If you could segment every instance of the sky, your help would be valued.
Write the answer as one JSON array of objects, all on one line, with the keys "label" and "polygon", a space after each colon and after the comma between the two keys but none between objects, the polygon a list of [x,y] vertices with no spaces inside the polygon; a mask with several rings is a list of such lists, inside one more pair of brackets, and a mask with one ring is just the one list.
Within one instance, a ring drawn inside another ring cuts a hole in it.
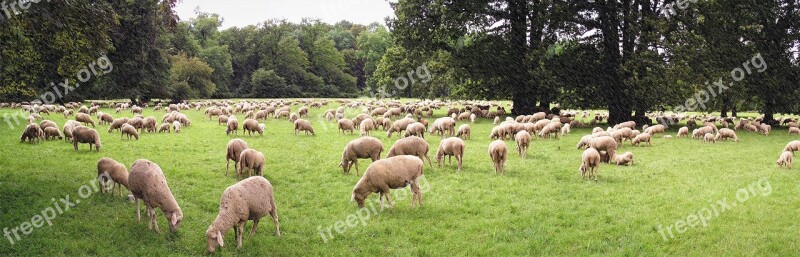
[{"label": "sky", "polygon": [[269,19],[277,18],[299,23],[303,17],[318,18],[324,22],[332,24],[342,20],[347,20],[359,24],[367,25],[373,22],[385,23],[384,18],[388,16],[394,17],[393,11],[386,0],[184,0],[176,6],[176,11],[182,20],[188,20],[196,16],[195,9],[199,7],[202,12],[215,13],[219,14],[225,19],[221,29],[251,25],[255,25]]}]

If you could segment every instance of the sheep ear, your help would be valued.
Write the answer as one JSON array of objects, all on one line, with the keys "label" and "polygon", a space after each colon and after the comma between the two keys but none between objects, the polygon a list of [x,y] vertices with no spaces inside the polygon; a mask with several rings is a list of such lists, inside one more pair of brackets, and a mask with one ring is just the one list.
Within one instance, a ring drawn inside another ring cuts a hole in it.
[{"label": "sheep ear", "polygon": [[177,224],[178,220],[178,217],[176,212],[173,212],[171,216],[171,220],[170,221],[173,226]]},{"label": "sheep ear", "polygon": [[222,235],[220,231],[217,231],[217,243],[221,246],[219,247],[224,247],[224,240]]}]

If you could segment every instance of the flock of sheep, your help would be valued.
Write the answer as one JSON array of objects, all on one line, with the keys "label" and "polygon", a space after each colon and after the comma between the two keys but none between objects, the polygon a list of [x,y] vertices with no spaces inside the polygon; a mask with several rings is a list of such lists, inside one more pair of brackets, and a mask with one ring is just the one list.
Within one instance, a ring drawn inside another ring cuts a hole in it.
[{"label": "flock of sheep", "polygon": [[[736,130],[751,131],[769,135],[772,127],[759,119],[740,119],[733,129],[729,128],[737,119],[721,117],[648,114],[649,123],[642,126],[631,120],[605,129],[595,126],[607,119],[607,114],[571,111],[543,112],[500,119],[507,115],[504,106],[487,102],[458,102],[424,101],[419,102],[336,100],[340,107],[323,112],[324,121],[338,126],[338,134],[360,134],[344,146],[339,166],[348,174],[354,165],[359,177],[358,159],[368,159],[372,162],[355,185],[351,198],[363,209],[366,198],[373,193],[378,193],[382,209],[384,198],[392,207],[389,190],[410,186],[413,194],[411,206],[422,205],[422,195],[419,185],[426,161],[433,167],[425,134],[443,137],[435,155],[436,164],[441,167],[446,156],[452,164],[452,157],[456,159],[458,172],[462,170],[466,139],[470,141],[472,133],[470,125],[478,118],[494,119],[494,126],[487,136],[493,140],[488,146],[488,156],[497,174],[504,174],[508,153],[507,140],[513,140],[518,155],[524,160],[533,138],[558,139],[577,127],[594,127],[591,134],[583,136],[577,144],[577,149],[584,149],[579,170],[581,176],[596,180],[600,164],[633,165],[634,157],[632,152],[616,153],[628,140],[632,146],[651,145],[652,137],[665,132],[669,125],[685,121],[687,126],[679,128],[675,138],[690,137],[711,143],[726,140],[739,141]],[[191,121],[180,111],[194,109],[198,111],[204,108],[204,115],[225,127],[226,134],[254,134],[263,135],[267,126],[259,121],[271,118],[289,120],[294,127],[294,133],[316,134],[308,119],[309,108],[324,108],[331,100],[269,100],[257,102],[206,101],[189,104],[156,105],[154,111],[165,110],[161,125],[157,127],[155,117],[142,117],[142,108],[125,103],[109,104],[119,113],[130,108],[133,118],[113,118],[110,114],[99,112],[101,104],[96,103],[89,107],[74,103],[58,106],[50,105],[0,104],[0,107],[21,108],[30,112],[29,124],[24,130],[20,140],[30,142],[55,138],[70,140],[78,151],[78,144],[88,144],[100,152],[101,141],[91,115],[95,114],[101,125],[109,125],[108,133],[119,130],[122,137],[138,139],[141,133],[180,132],[181,128],[191,126]],[[237,245],[241,246],[245,222],[254,220],[251,235],[255,234],[260,217],[271,215],[276,228],[276,235],[280,236],[280,227],[271,184],[263,176],[266,160],[264,154],[250,147],[243,139],[232,139],[226,147],[226,177],[232,160],[236,176],[242,180],[226,189],[221,197],[219,214],[206,231],[208,251],[213,252],[224,245],[223,236],[233,227]],[[128,173],[126,166],[109,158],[98,160],[97,169],[102,184],[112,183],[128,188],[135,200],[140,221],[139,199],[145,203],[151,229],[158,231],[155,209],[160,208],[169,222],[170,231],[177,230],[184,215],[171,192],[163,173],[158,165],[147,160],[136,160]],[[791,168],[794,151],[800,151],[800,141],[792,141],[785,148],[776,165]],[[375,137],[377,130],[384,130],[388,139],[395,133],[401,137],[389,149],[385,157],[381,157],[385,149],[381,140]],[[43,120],[41,114],[62,113],[67,118],[75,115],[59,130],[55,122]],[[785,118],[779,122],[789,128],[789,134],[800,134],[795,119]],[[433,110],[447,109],[447,115],[433,120]],[[587,125],[577,120],[578,116],[591,120]],[[346,117],[348,111],[356,111],[353,118]],[[240,124],[236,115],[243,115],[245,121]],[[292,105],[301,105],[297,112],[292,112]],[[672,139],[672,135],[665,135],[664,139]]]}]

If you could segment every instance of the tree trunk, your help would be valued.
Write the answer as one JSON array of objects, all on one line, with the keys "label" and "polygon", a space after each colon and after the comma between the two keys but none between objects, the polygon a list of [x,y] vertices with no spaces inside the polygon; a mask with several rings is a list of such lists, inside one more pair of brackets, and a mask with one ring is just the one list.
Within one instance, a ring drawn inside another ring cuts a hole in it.
[{"label": "tree trunk", "polygon": [[511,91],[514,105],[511,111],[513,115],[527,115],[532,114],[536,106],[536,100],[533,94],[530,94],[529,79],[527,68],[525,62],[527,51],[527,32],[528,28],[527,24],[528,4],[526,0],[508,0],[508,9],[510,13],[509,19],[511,24],[510,35],[510,54],[507,61],[510,65],[509,69],[508,80],[511,87]]}]

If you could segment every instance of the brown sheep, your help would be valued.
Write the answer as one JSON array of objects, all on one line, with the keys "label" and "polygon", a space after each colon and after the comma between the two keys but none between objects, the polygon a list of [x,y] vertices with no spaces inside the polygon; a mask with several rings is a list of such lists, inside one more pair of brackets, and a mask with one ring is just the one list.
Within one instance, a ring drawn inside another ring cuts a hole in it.
[{"label": "brown sheep", "polygon": [[525,159],[527,155],[527,151],[530,144],[531,139],[531,135],[525,130],[523,130],[518,132],[515,136],[515,140],[517,145],[518,154],[524,159]]},{"label": "brown sheep", "polygon": [[99,152],[101,147],[101,139],[97,131],[91,128],[80,126],[82,127],[77,127],[72,130],[73,144],[75,151],[78,151],[78,144],[81,143],[89,144],[91,152],[93,144],[97,152]]},{"label": "brown sheep", "polygon": [[489,144],[489,149],[488,153],[494,165],[495,171],[497,175],[497,173],[504,174],[505,162],[507,158],[507,148],[505,142],[501,140],[496,140]]},{"label": "brown sheep", "polygon": [[[121,196],[122,192],[121,185],[128,189],[128,176],[129,176],[127,168],[122,164],[110,158],[104,157],[98,161],[97,166],[98,183],[102,193],[110,192],[113,196],[113,189],[116,188]],[[110,181],[113,184],[109,184]]]},{"label": "brown sheep", "polygon": [[415,202],[422,207],[422,193],[419,184],[419,179],[423,174],[424,163],[421,159],[411,156],[397,156],[375,161],[370,165],[354,187],[351,199],[357,202],[359,208],[364,208],[366,198],[373,193],[379,193],[381,211],[384,207],[383,200],[386,199],[391,209],[393,205],[390,198],[390,189],[395,189],[404,188],[410,185],[413,196],[411,204],[413,209]]},{"label": "brown sheep", "polygon": [[354,131],[354,124],[352,120],[345,118],[343,118],[338,120],[339,133],[343,134],[348,131],[349,131],[351,135]]},{"label": "brown sheep", "polygon": [[108,114],[104,113],[102,113],[98,115],[99,123],[102,124],[109,124],[113,123],[114,120],[112,116]]},{"label": "brown sheep", "polygon": [[617,155],[614,161],[615,161],[616,165],[629,165],[627,164],[633,165],[634,159],[634,157],[632,153],[630,152],[625,152],[625,153]]},{"label": "brown sheep", "polygon": [[687,134],[689,133],[688,129],[689,128],[684,126],[680,128],[676,136],[677,137],[686,137],[690,136]]},{"label": "brown sheep", "polygon": [[424,138],[425,128],[423,124],[419,122],[414,122],[416,123],[409,124],[404,134],[404,137],[415,136],[421,137]]},{"label": "brown sheep", "polygon": [[456,136],[461,138],[465,140],[469,140],[471,137],[471,129],[469,125],[468,124],[464,124],[460,126],[459,126]]},{"label": "brown sheep", "polygon": [[231,133],[238,134],[239,125],[238,120],[235,116],[230,116],[232,117],[229,117],[226,128],[226,135],[230,135]]},{"label": "brown sheep", "polygon": [[243,129],[243,133],[248,133],[252,137],[253,133],[258,133],[259,135],[263,135],[263,129],[259,126],[258,121],[257,121],[253,119],[249,119],[245,120],[242,127]]},{"label": "brown sheep", "polygon": [[788,143],[785,147],[783,151],[789,151],[791,152],[800,151],[800,141],[795,140]]},{"label": "brown sheep", "polygon": [[249,148],[248,144],[242,140],[238,139],[234,139],[229,142],[227,146],[226,157],[226,176],[228,176],[229,168],[230,161],[233,161],[235,166],[235,171],[238,171],[238,168],[241,152]]},{"label": "brown sheep", "polygon": [[307,136],[309,132],[311,135],[315,135],[315,134],[314,130],[309,121],[302,119],[297,119],[294,123],[294,129],[295,135],[297,135],[299,131],[303,131]]},{"label": "brown sheep", "polygon": [[714,139],[716,141],[720,141],[724,139],[728,139],[729,138],[734,140],[734,142],[739,142],[739,139],[735,132],[735,131],[732,130],[727,128],[722,128],[721,130],[720,128],[718,133]]},{"label": "brown sheep", "polygon": [[116,130],[121,129],[122,125],[127,124],[129,120],[127,117],[122,117],[124,118],[119,118],[114,120],[111,124],[108,130],[108,133],[112,133],[112,131]]},{"label": "brown sheep", "polygon": [[651,139],[652,137],[650,133],[645,132],[643,133],[642,133],[632,140],[631,145],[637,146],[641,143],[646,143],[649,145],[647,146],[652,146]]},{"label": "brown sheep", "polygon": [[[393,122],[390,128],[387,132],[387,137],[391,139],[391,136],[394,132],[401,133],[405,131],[409,125],[416,122],[414,119],[410,118],[404,118]],[[434,126],[436,126],[436,123],[434,123]]]},{"label": "brown sheep", "polygon": [[142,130],[143,133],[144,124],[144,120],[142,118],[138,117],[135,117],[131,119],[126,123],[132,126],[137,130]]},{"label": "brown sheep", "polygon": [[138,141],[139,137],[139,135],[136,129],[132,126],[128,124],[124,124],[121,129],[121,138],[122,140],[124,136],[127,135],[129,140],[133,137]]},{"label": "brown sheep", "polygon": [[258,176],[263,176],[263,170],[265,166],[266,160],[264,155],[260,152],[253,149],[244,149],[241,153],[239,159],[239,169],[236,171],[239,177],[243,176],[246,168],[248,172],[247,177],[253,176],[253,173]]},{"label": "brown sheep", "polygon": [[245,223],[249,220],[253,220],[253,226],[251,230],[250,237],[254,236],[257,230],[260,219],[268,214],[272,217],[276,230],[276,235],[280,237],[280,225],[277,210],[275,203],[273,188],[270,182],[262,177],[253,177],[241,181],[236,184],[229,187],[223,192],[220,202],[220,209],[216,218],[206,231],[207,246],[207,250],[211,253],[215,252],[217,247],[224,247],[224,236],[230,228],[233,228],[237,243],[237,247],[241,247],[243,238]]},{"label": "brown sheep", "polygon": [[590,180],[593,178],[597,182],[597,171],[599,168],[601,162],[601,158],[600,154],[596,149],[592,148],[587,148],[584,152],[582,156],[582,163],[579,169],[582,178],[586,178],[587,174]]},{"label": "brown sheep", "polygon": [[382,142],[378,139],[370,136],[366,136],[351,141],[347,144],[342,154],[342,159],[339,166],[343,168],[343,173],[349,173],[352,166],[355,166],[357,177],[359,174],[358,163],[358,159],[370,159],[374,162],[380,160],[380,156],[384,149]]},{"label": "brown sheep", "polygon": [[32,123],[27,126],[23,132],[22,136],[20,138],[21,142],[25,142],[27,140],[31,143],[35,141],[40,142],[45,139],[45,133],[38,124],[34,123]]},{"label": "brown sheep", "polygon": [[451,164],[451,157],[455,156],[458,166],[458,171],[462,171],[462,165],[465,148],[465,142],[460,138],[456,137],[453,137],[442,140],[436,154],[435,158],[439,166],[442,167],[444,159],[444,155],[448,157],[448,163]]},{"label": "brown sheep", "polygon": [[141,221],[139,198],[144,201],[150,221],[148,227],[159,233],[156,217],[155,209],[160,208],[169,222],[170,231],[176,232],[179,227],[183,217],[183,213],[169,187],[163,172],[158,165],[147,160],[136,160],[132,166],[128,178],[128,188],[134,196],[137,209],[137,220]]},{"label": "brown sheep", "polygon": [[91,124],[93,128],[95,127],[95,123],[88,114],[83,113],[79,113],[75,115],[76,121],[80,122],[84,124]]},{"label": "brown sheep", "polygon": [[46,140],[54,139],[58,138],[60,140],[64,138],[59,129],[54,127],[48,127],[44,129],[44,133]]},{"label": "brown sheep", "polygon": [[165,132],[170,133],[170,124],[166,123],[162,124],[161,123],[158,133],[160,133]]},{"label": "brown sheep", "polygon": [[399,140],[391,147],[387,154],[387,158],[400,155],[411,155],[416,156],[423,160],[427,160],[433,169],[432,163],[428,156],[429,149],[429,145],[426,140],[419,137],[414,136],[410,136]]},{"label": "brown sheep", "polygon": [[597,137],[592,139],[590,143],[590,147],[595,149],[598,151],[606,151],[611,159],[614,159],[616,156],[616,150],[618,146],[617,142],[611,137],[605,136]]},{"label": "brown sheep", "polygon": [[362,136],[369,136],[371,131],[375,129],[375,123],[373,119],[371,118],[366,118],[360,122],[360,124],[359,128],[361,133],[359,134]]},{"label": "brown sheep", "polygon": [[796,127],[789,127],[788,134],[791,135],[795,134],[796,135],[800,135],[800,128]]},{"label": "brown sheep", "polygon": [[793,152],[789,151],[783,151],[776,163],[779,167],[785,167],[789,169],[793,168],[792,167],[793,157]]},{"label": "brown sheep", "polygon": [[715,143],[715,138],[714,134],[710,133],[706,133],[703,138],[704,142],[711,143]]}]

